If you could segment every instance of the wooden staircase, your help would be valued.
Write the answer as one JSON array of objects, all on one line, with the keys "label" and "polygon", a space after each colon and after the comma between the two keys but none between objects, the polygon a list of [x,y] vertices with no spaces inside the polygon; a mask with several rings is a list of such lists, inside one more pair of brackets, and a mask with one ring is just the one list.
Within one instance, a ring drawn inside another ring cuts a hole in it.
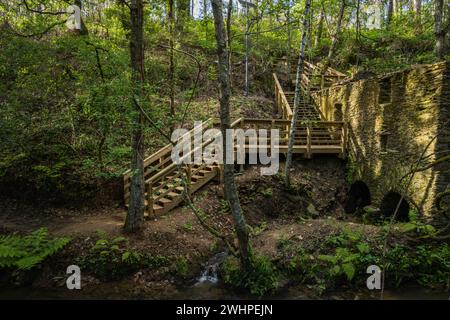
[{"label": "wooden staircase", "polygon": [[[145,217],[151,217],[166,213],[184,201],[186,192],[191,195],[213,179],[222,180],[222,165],[209,159],[202,159],[206,162],[178,165],[172,161],[173,144],[168,144],[144,160],[145,200]],[[348,141],[347,124],[341,121],[327,121],[321,118],[320,114],[314,104],[302,101],[299,108],[300,118],[295,135],[294,154],[300,154],[309,159],[315,154],[334,154],[345,159]],[[282,119],[261,119],[241,118],[236,120],[231,124],[231,128],[255,129],[259,135],[259,129],[279,129],[279,141],[277,145],[271,143],[270,135],[265,146],[257,145],[247,136],[244,140],[245,153],[251,153],[264,146],[268,150],[276,149],[280,153],[287,153],[292,114],[292,108],[294,96],[293,92],[284,92],[276,75],[274,73],[275,93],[275,104]],[[203,150],[211,144],[218,133],[208,137],[202,142],[201,146],[194,150],[194,143],[193,132],[199,132],[203,133],[219,123],[210,119],[201,123],[178,139],[176,143],[190,139],[191,147],[189,152],[184,157],[194,160],[195,151],[199,149]],[[132,173],[129,169],[123,174],[124,192],[124,204],[128,206],[130,195],[130,184]],[[236,159],[238,145],[235,144],[234,150]]]},{"label": "wooden staircase", "polygon": [[[181,203],[184,197],[183,194],[186,186],[189,193],[193,193],[212,179],[218,175],[218,164],[196,164],[180,166],[174,163],[171,156],[173,148],[172,144],[168,144],[144,160],[145,198],[145,208],[147,216],[164,213],[169,211]],[[124,202],[127,207],[130,195],[129,191],[132,172],[129,170],[123,175],[124,183]],[[212,120],[207,120],[191,130],[181,137],[177,142],[184,138],[187,135],[192,135],[195,129],[200,130],[203,134],[206,129],[212,127]],[[193,146],[193,138],[191,142]]]}]

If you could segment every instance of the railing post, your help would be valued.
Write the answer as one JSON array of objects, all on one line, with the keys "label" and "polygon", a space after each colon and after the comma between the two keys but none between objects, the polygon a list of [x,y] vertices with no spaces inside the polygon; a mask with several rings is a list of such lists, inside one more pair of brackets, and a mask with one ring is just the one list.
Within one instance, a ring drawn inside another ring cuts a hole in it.
[{"label": "railing post", "polygon": [[309,160],[311,157],[311,131],[309,125],[308,125],[306,129],[307,131],[307,145],[306,156]]},{"label": "railing post", "polygon": [[154,213],[153,208],[153,197],[152,190],[153,186],[151,181],[147,183],[146,182],[145,188],[146,186],[147,202],[148,212],[149,216],[153,214]]}]

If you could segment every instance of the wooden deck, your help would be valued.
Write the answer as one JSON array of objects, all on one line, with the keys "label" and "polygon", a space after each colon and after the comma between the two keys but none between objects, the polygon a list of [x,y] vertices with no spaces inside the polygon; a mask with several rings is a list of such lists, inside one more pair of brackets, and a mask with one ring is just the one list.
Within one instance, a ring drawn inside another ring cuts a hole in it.
[{"label": "wooden deck", "polygon": [[[185,185],[189,194],[193,193],[213,179],[221,180],[221,171],[222,165],[213,161],[207,163],[178,165],[173,162],[171,156],[173,146],[168,144],[144,160],[144,167],[146,216],[149,217],[165,213],[179,205],[184,200]],[[346,153],[348,141],[347,124],[343,122],[323,120],[313,104],[302,102],[299,106],[299,119],[295,134],[294,154],[302,154],[306,158],[311,158],[316,154],[323,154],[336,155],[342,158],[346,158]],[[265,148],[270,151],[275,149],[280,153],[287,153],[292,116],[292,108],[294,96],[294,92],[284,92],[276,74],[273,74],[274,82],[275,104],[282,119],[264,119],[242,118],[236,119],[230,126],[235,129],[254,129],[257,135],[260,129],[266,129],[269,133],[271,129],[279,129],[279,140],[278,144],[271,143],[271,137],[268,133],[267,145],[254,144],[255,140],[245,136],[243,146],[246,153],[256,152],[260,148]],[[127,170],[124,174],[124,204],[128,204],[130,194],[129,190],[130,186],[131,170]],[[203,133],[208,129],[218,126],[218,120],[208,119],[195,128]],[[189,135],[191,144],[191,152],[184,156],[193,158],[194,150],[193,129],[181,137],[179,141]],[[203,150],[214,142],[214,136],[203,142],[200,148]],[[237,141],[235,136],[235,161],[237,150]]]}]

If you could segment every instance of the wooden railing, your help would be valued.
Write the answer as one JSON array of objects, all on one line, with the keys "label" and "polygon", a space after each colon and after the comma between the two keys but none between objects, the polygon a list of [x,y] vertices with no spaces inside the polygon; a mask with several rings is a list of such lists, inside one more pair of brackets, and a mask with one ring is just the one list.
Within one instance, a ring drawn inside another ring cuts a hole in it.
[{"label": "wooden railing", "polygon": [[[214,166],[216,171],[215,174],[220,174],[220,164],[218,163],[208,164],[204,162],[198,165],[186,164],[175,164],[171,158],[170,164],[160,171],[155,173],[145,180],[145,184],[147,200],[147,211],[151,214],[153,210],[153,203],[164,198],[175,189],[184,190],[186,185],[189,195],[193,190],[188,189],[191,187],[191,178],[198,172],[212,165]],[[201,146],[197,146],[193,145],[193,136],[191,140],[191,151],[186,154],[183,154],[182,160],[190,158],[192,159],[196,151],[203,150],[214,141],[217,136],[222,133],[217,133],[206,140],[202,142]],[[243,119],[239,118],[231,124],[231,129],[239,126]],[[208,122],[202,123],[202,135],[208,127],[208,124],[212,123],[210,119]],[[183,136],[193,133],[194,128]]]},{"label": "wooden railing", "polygon": [[308,89],[313,90],[323,89],[329,87],[338,82],[346,78],[346,75],[328,66],[326,73],[322,75],[322,65],[323,64],[319,63],[315,65],[305,61],[304,67],[304,71],[302,75],[301,84],[303,89],[306,90]]},{"label": "wooden railing", "polygon": [[[299,123],[296,127],[294,148],[298,148],[296,153],[306,153],[307,156],[311,156],[314,153],[327,153],[327,151],[333,151],[329,153],[338,153],[344,157],[347,146],[348,135],[346,122],[338,121],[309,121]],[[255,119],[245,118],[241,123],[241,129],[255,129],[258,134],[258,129],[266,129],[269,133],[271,129],[279,129],[279,142],[278,147],[281,152],[287,151],[291,121],[286,119]],[[247,147],[250,148],[249,141],[247,138],[246,143]],[[270,134],[267,140],[270,145],[271,138]]]},{"label": "wooden railing", "polygon": [[292,110],[287,100],[281,85],[275,73],[273,73],[274,82],[275,86],[275,104],[278,110],[284,119],[291,119],[292,117]]},{"label": "wooden railing", "polygon": [[[146,210],[149,214],[153,213],[154,208],[162,208],[158,205],[170,201],[173,206],[182,201],[181,193],[185,191],[191,193],[215,176],[221,176],[222,164],[216,163],[185,164],[179,165],[173,162],[172,156],[173,144],[168,144],[144,160],[144,176],[146,195]],[[319,119],[311,119],[306,121],[300,121],[296,128],[293,153],[304,154],[308,159],[314,154],[324,153],[329,154],[337,154],[342,157],[346,157],[349,137],[347,124],[341,121],[323,121]],[[261,128],[268,131],[267,143],[264,147],[268,149],[275,148],[282,153],[287,153],[291,125],[292,113],[290,102],[281,85],[276,75],[273,75],[275,86],[275,103],[283,119],[262,119],[240,118],[231,123],[231,128],[254,129],[258,135]],[[186,133],[175,142],[186,141],[188,134],[191,148],[187,154],[183,154],[183,158],[191,158],[199,149],[203,150],[215,141],[216,136],[220,134],[219,132],[203,141],[201,146],[194,145],[194,130],[201,130],[202,138],[206,130],[213,127],[219,121],[209,119]],[[127,205],[130,195],[130,184],[132,173],[130,169],[124,173],[124,200]],[[247,153],[258,150],[261,145],[253,145],[255,141],[245,136],[244,146]],[[278,129],[279,139],[277,145],[272,145],[271,129]],[[199,184],[192,179],[201,177],[207,177]],[[316,68],[307,64],[308,70]],[[236,153],[236,139],[234,151]],[[306,106],[307,102],[301,102]]]},{"label": "wooden railing", "polygon": [[[173,144],[168,144],[151,155],[144,160],[144,180],[148,180],[150,177],[154,176],[165,169],[173,164],[171,158],[172,148]],[[128,170],[123,174],[124,184],[124,200],[127,204],[129,197],[129,191],[132,172]],[[213,123],[213,119],[209,119],[199,124],[202,128],[202,133],[207,127],[212,127]],[[195,129],[199,129],[199,125],[189,131],[177,140],[178,141],[182,140],[186,135],[192,135]]]}]

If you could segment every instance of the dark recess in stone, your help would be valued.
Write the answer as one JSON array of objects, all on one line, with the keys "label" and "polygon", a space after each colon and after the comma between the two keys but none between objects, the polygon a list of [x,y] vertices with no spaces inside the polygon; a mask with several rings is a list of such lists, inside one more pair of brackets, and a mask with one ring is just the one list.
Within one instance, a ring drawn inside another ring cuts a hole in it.
[{"label": "dark recess in stone", "polygon": [[346,213],[352,213],[356,212],[358,208],[363,208],[363,207],[371,204],[371,196],[370,191],[367,185],[362,181],[357,181],[352,184],[348,193],[347,200],[344,208]]},{"label": "dark recess in stone", "polygon": [[[398,204],[401,199],[401,195],[394,191],[389,191],[383,198],[380,205],[380,212],[383,217],[391,217],[394,213]],[[396,215],[396,221],[407,222],[409,221],[409,213],[410,207],[408,202],[404,199],[402,199],[399,209]]]}]

